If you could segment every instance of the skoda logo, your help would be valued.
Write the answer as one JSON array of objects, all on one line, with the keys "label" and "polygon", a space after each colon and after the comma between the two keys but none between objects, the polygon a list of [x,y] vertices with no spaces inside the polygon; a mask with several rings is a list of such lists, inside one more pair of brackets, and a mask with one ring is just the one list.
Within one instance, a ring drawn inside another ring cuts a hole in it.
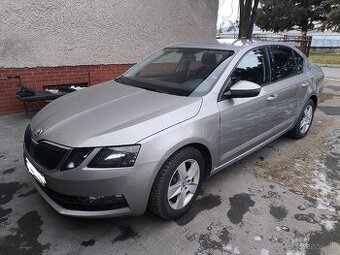
[{"label": "skoda logo", "polygon": [[33,135],[35,139],[36,138],[44,131],[40,128],[38,128],[34,131]]}]

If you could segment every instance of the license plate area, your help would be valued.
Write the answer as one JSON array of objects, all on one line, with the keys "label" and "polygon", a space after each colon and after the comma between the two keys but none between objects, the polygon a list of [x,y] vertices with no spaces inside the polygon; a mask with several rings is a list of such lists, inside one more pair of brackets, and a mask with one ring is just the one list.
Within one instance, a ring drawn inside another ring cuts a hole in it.
[{"label": "license plate area", "polygon": [[46,184],[46,180],[44,176],[39,172],[27,158],[25,158],[25,160],[26,166],[29,172],[41,185],[45,186]]}]

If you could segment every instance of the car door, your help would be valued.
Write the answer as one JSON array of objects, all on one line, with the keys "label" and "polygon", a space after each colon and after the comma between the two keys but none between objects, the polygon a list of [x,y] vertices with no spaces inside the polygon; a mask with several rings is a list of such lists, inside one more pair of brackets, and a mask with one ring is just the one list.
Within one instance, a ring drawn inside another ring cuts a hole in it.
[{"label": "car door", "polygon": [[298,106],[297,109],[302,109],[303,105],[307,100],[308,99],[306,98],[310,96],[309,90],[312,86],[316,86],[318,79],[309,73],[307,69],[305,60],[300,54],[293,50],[294,57],[296,65],[296,69],[298,82],[297,93],[297,102]]},{"label": "car door", "polygon": [[290,127],[295,120],[300,110],[300,105],[302,101],[299,94],[299,87],[303,88],[303,87],[308,85],[307,77],[301,68],[298,67],[294,53],[294,51],[289,47],[278,45],[270,46],[270,51],[272,59],[272,82],[277,86],[277,109],[274,120],[276,128],[280,131],[282,131]]},{"label": "car door", "polygon": [[219,148],[220,166],[225,165],[233,159],[241,155],[272,136],[272,130],[274,126],[273,120],[276,109],[276,105],[275,101],[276,95],[276,85],[270,82],[270,73],[268,53],[266,47],[260,47],[249,51],[243,56],[232,72],[227,81],[225,92],[240,80],[245,80],[253,82],[261,86],[261,90],[259,95],[255,97],[241,98],[220,99],[218,103],[220,114],[220,141]]}]

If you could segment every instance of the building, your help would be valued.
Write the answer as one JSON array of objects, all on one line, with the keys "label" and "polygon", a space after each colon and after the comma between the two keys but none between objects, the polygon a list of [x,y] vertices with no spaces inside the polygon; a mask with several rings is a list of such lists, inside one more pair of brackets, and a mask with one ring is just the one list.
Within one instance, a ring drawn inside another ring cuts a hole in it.
[{"label": "building", "polygon": [[[23,111],[23,105],[16,97],[20,81],[23,86],[39,91],[46,85],[68,84],[85,82],[91,85],[115,78],[144,56],[157,49],[170,44],[178,42],[210,39],[215,37],[218,6],[218,1],[204,0],[147,0],[143,1],[123,0],[119,1],[111,0],[28,0],[24,1],[18,0],[5,1],[1,0],[0,19],[0,114]],[[32,106],[40,108],[41,104],[36,104]],[[20,76],[20,80],[13,77]]]}]

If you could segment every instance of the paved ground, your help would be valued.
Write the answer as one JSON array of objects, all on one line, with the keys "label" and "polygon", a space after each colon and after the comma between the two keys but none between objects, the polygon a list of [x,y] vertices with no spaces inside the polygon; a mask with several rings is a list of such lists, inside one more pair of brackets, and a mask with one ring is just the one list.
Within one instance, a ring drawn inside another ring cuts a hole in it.
[{"label": "paved ground", "polygon": [[252,255],[285,254],[290,255],[315,254],[340,255],[340,116],[340,69],[325,68],[325,72],[329,79],[311,132],[305,139],[296,141],[283,137],[231,167],[226,169],[209,179],[204,186],[204,190],[188,215],[173,222],[165,222],[149,213],[139,217],[88,220],[64,217],[53,211],[39,195],[30,183],[22,159],[22,134],[29,120],[24,114],[0,116],[0,254],[183,254],[241,254]]}]

